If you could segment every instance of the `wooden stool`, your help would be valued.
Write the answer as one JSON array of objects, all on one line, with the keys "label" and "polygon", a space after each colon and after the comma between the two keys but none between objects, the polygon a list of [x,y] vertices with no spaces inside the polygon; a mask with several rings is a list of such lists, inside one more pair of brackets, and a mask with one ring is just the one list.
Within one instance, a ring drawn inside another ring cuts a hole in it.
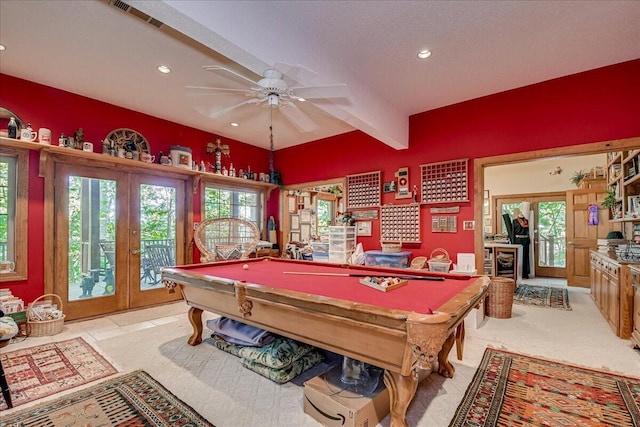
[{"label": "wooden stool", "polygon": [[[3,397],[6,403],[8,408],[13,408],[10,391],[5,375],[1,360],[0,361],[0,389],[1,387]],[[0,348],[7,346],[11,340],[0,340]]]}]

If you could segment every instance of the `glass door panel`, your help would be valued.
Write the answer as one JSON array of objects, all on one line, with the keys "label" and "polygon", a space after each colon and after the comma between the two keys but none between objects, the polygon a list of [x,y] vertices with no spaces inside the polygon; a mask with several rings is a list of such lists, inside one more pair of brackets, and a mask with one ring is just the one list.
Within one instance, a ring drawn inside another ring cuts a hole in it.
[{"label": "glass door panel", "polygon": [[161,268],[182,263],[183,256],[184,224],[184,182],[179,180],[161,179],[154,177],[137,176],[133,178],[132,191],[133,206],[138,206],[131,213],[131,249],[130,263],[132,267],[130,279],[131,284],[131,306],[136,307],[177,299],[179,295],[168,293],[161,281]]},{"label": "glass door panel", "polygon": [[537,225],[538,235],[538,267],[558,267],[562,268],[566,267],[566,201],[538,202],[538,221]]},{"label": "glass door panel", "polygon": [[93,298],[103,295],[111,295],[115,293],[115,276],[116,272],[115,257],[116,253],[115,240],[115,226],[116,182],[112,180],[104,180],[71,175],[68,180],[68,222],[69,226],[68,237],[68,300],[72,301],[82,298]]},{"label": "glass door panel", "polygon": [[60,296],[64,304],[64,310],[69,320],[127,309],[128,290],[126,284],[127,266],[122,260],[121,248],[126,246],[126,235],[123,231],[128,228],[128,219],[122,217],[122,211],[127,205],[118,201],[128,198],[128,177],[125,173],[116,177],[110,171],[62,164],[57,164],[56,168],[54,208],[56,234],[54,260],[55,269],[53,289],[56,294]]}]

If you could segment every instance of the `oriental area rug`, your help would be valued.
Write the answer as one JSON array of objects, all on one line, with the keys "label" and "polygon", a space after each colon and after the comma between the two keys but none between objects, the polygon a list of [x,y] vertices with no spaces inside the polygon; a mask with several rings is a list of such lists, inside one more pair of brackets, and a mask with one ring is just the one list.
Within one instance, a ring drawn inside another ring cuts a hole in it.
[{"label": "oriental area rug", "polygon": [[516,304],[544,307],[556,308],[567,310],[572,310],[569,304],[568,291],[566,288],[520,284],[516,289],[513,302]]},{"label": "oriental area rug", "polygon": [[[0,354],[0,358],[10,390],[14,407],[38,399],[94,381],[98,380],[117,373],[116,369],[90,345],[83,339],[79,337],[73,339],[31,347],[13,351],[3,351],[11,347],[5,347]],[[0,402],[0,411],[8,408],[3,398]]]},{"label": "oriental area rug", "polygon": [[125,426],[129,427],[168,426],[215,427],[190,407],[173,395],[147,373],[140,370],[119,377],[113,378],[49,402],[3,417],[0,427],[10,426],[31,427],[102,426]]},{"label": "oriental area rug", "polygon": [[577,367],[514,353],[487,348],[480,365],[459,406],[449,427],[476,426],[495,427],[518,426],[601,426],[636,427],[640,425],[640,379],[622,376],[600,371]]}]

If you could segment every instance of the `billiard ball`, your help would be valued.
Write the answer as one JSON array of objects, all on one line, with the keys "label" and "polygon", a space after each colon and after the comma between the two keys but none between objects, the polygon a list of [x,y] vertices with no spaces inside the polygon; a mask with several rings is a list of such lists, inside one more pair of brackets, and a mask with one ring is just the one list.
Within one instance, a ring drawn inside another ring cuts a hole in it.
[{"label": "billiard ball", "polygon": [[244,264],[243,267],[244,270],[248,270],[249,269],[249,265],[248,264]]}]

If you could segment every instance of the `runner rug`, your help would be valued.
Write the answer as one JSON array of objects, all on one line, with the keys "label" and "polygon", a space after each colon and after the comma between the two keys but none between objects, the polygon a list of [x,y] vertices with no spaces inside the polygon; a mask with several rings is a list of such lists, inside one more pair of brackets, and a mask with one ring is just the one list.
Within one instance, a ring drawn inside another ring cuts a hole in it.
[{"label": "runner rug", "polygon": [[[38,399],[118,373],[116,369],[90,345],[83,338],[78,338],[26,348],[20,350],[10,351],[0,353],[0,358],[10,390],[14,407]],[[0,410],[6,410],[7,406],[3,398],[0,402]]]},{"label": "runner rug", "polygon": [[640,425],[640,379],[615,375],[610,373],[582,368],[508,352],[487,348],[482,361],[459,406],[449,427],[476,426],[494,426],[498,427],[515,426],[599,426],[636,427]]},{"label": "runner rug", "polygon": [[567,310],[571,310],[569,303],[568,290],[565,288],[521,284],[517,286],[514,296],[514,303],[524,305],[530,305],[534,306],[555,308]]},{"label": "runner rug", "polygon": [[144,371],[140,370],[111,379],[49,402],[8,415],[0,422],[0,426],[40,427],[93,426],[170,426],[215,427],[171,393]]}]

